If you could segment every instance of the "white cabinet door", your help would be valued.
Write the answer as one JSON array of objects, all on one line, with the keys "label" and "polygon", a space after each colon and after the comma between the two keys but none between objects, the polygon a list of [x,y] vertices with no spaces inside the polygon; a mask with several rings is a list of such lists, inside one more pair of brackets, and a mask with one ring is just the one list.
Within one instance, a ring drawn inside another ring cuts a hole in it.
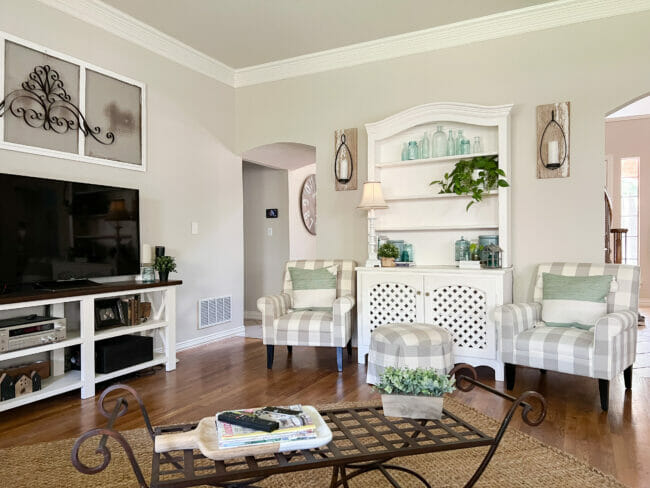
[{"label": "white cabinet door", "polygon": [[495,306],[502,301],[502,293],[498,293],[500,286],[502,291],[502,276],[491,276],[448,274],[436,274],[425,277],[425,322],[444,328],[452,334],[454,342],[454,353],[455,357],[496,359],[496,334],[493,314]]},{"label": "white cabinet door", "polygon": [[359,291],[360,320],[358,324],[358,344],[366,350],[370,343],[370,332],[380,325],[391,323],[412,323],[424,321],[424,304],[423,295],[424,279],[422,275],[405,272],[393,271],[395,272],[376,272],[360,274]]}]

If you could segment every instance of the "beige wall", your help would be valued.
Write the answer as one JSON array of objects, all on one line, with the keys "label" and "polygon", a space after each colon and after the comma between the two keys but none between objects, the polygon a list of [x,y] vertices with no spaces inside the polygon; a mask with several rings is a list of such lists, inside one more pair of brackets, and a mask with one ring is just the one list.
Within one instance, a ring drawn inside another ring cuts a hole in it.
[{"label": "beige wall", "polygon": [[[241,159],[233,153],[235,136],[234,125],[235,115],[234,90],[102,30],[79,21],[33,0],[1,0],[0,5],[0,29],[9,33],[146,83],[148,99],[148,171],[144,173],[4,150],[0,150],[0,172],[5,172],[137,188],[141,191],[141,242],[166,245],[169,254],[176,256],[179,272],[171,276],[185,281],[177,293],[177,340],[181,342],[220,332],[242,325],[243,297],[243,263]],[[233,295],[233,322],[199,331],[197,327],[197,302],[199,298],[226,295]],[[191,221],[199,221],[200,235],[191,235]]]},{"label": "beige wall", "polygon": [[[289,258],[289,224],[288,179],[287,170],[275,169],[255,164],[243,162],[243,197],[245,284],[245,311],[250,312],[257,312],[256,300],[262,296],[279,293],[281,289],[284,265]],[[266,219],[265,210],[271,208],[278,208],[278,219]],[[272,236],[267,232],[271,228]]]},{"label": "beige wall", "polygon": [[650,301],[650,270],[647,266],[650,262],[650,249],[648,245],[650,237],[650,221],[648,217],[650,213],[650,116],[643,118],[620,120],[607,120],[606,125],[606,154],[612,156],[613,168],[613,175],[610,195],[613,201],[613,208],[614,214],[613,225],[616,227],[620,226],[620,164],[621,158],[630,157],[640,157],[640,180],[639,191],[640,203],[639,214],[640,220],[639,263],[642,268],[640,297]]},{"label": "beige wall", "polygon": [[[279,140],[289,140],[314,145],[317,149],[318,201],[318,254],[320,258],[348,257],[363,263],[366,257],[366,223],[364,213],[356,209],[360,191],[335,192],[331,168],[334,155],[332,132],[338,128],[359,127],[359,178],[361,184],[367,176],[367,140],[364,125],[416,105],[438,101],[457,101],[489,105],[515,103],[512,118],[512,210],[513,260],[515,268],[515,299],[520,300],[528,296],[532,273],[537,262],[552,260],[602,261],[603,255],[604,115],[650,90],[650,63],[639,62],[647,57],[647,47],[650,43],[650,12],[570,26],[285,80],[237,90],[237,144],[240,151]],[[560,101],[571,101],[571,178],[538,180],[535,175],[536,153],[535,105]]]},{"label": "beige wall", "polygon": [[301,195],[303,183],[308,176],[316,173],[316,163],[312,163],[297,169],[288,172],[289,211],[289,251],[290,259],[317,259],[317,238],[306,230],[302,219],[301,204]]}]

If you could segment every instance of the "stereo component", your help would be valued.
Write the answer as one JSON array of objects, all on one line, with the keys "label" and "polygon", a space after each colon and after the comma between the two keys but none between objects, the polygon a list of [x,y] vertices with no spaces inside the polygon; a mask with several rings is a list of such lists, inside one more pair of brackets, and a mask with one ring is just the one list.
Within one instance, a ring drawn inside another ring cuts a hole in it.
[{"label": "stereo component", "polygon": [[65,340],[66,336],[66,319],[51,317],[32,315],[0,320],[0,353],[33,347],[60,341]]}]

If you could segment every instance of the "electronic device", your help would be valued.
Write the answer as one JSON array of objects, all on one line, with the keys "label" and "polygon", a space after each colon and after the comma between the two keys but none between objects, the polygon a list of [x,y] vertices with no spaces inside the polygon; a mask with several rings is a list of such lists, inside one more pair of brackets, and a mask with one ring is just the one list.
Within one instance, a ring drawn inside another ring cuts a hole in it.
[{"label": "electronic device", "polygon": [[0,320],[0,353],[22,349],[51,343],[60,341],[66,339],[66,319],[33,315]]},{"label": "electronic device", "polygon": [[302,415],[302,411],[298,411],[284,408],[281,407],[270,406],[262,408],[262,411],[266,411],[271,412],[283,414],[287,415],[298,416]]},{"label": "electronic device", "polygon": [[94,284],[86,279],[111,276],[136,275],[140,273],[139,190],[14,175],[0,173],[0,264],[0,294],[34,288],[34,283],[40,283],[43,290],[81,287]]},{"label": "electronic device", "polygon": [[265,419],[256,416],[233,412],[221,412],[218,417],[219,421],[220,421],[252,429],[258,431],[271,432],[279,428],[279,422]]},{"label": "electronic device", "polygon": [[95,369],[96,373],[109,373],[117,370],[122,369],[141,363],[153,360],[153,338],[148,336],[124,335],[96,342],[95,347]]}]

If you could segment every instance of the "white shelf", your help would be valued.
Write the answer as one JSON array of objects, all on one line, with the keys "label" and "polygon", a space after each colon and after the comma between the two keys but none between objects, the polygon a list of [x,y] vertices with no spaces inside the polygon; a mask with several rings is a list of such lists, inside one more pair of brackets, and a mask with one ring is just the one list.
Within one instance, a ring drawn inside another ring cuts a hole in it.
[{"label": "white shelf", "polygon": [[47,344],[8,352],[0,354],[0,361],[2,361],[22,357],[54,350],[71,346],[81,344],[82,340],[79,334],[79,331],[68,331],[65,340]]},{"label": "white shelf", "polygon": [[124,375],[132,373],[139,370],[144,369],[165,363],[166,362],[166,358],[165,354],[159,353],[154,353],[154,359],[146,362],[137,364],[133,366],[108,373],[100,374],[95,374],[95,382],[97,383],[115,378]]},{"label": "white shelf", "polygon": [[[458,198],[461,199],[472,199],[471,195],[444,194],[432,193],[427,194],[401,195],[389,195],[384,197],[385,201],[400,201],[423,200],[452,199]],[[494,197],[498,196],[498,191],[491,191],[483,194],[483,198],[490,197]]]},{"label": "white shelf", "polygon": [[470,159],[475,157],[488,156],[494,156],[498,154],[494,152],[489,152],[487,153],[481,153],[449,156],[433,158],[409,160],[403,160],[386,162],[376,163],[374,168],[385,168],[418,165],[456,161],[463,159]]},{"label": "white shelf", "polygon": [[94,339],[96,341],[124,335],[132,334],[164,327],[167,327],[167,322],[163,320],[150,320],[143,324],[135,326],[119,326],[101,330],[101,329],[95,332]]},{"label": "white shelf", "polygon": [[70,371],[62,375],[54,377],[50,377],[42,380],[42,386],[41,390],[12,399],[0,402],[0,411],[3,411],[40,400],[66,392],[81,388],[81,371]]},{"label": "white shelf", "polygon": [[416,232],[439,231],[469,230],[499,230],[499,225],[452,225],[450,226],[417,226],[419,227],[397,226],[379,227],[375,230],[378,232]]}]

